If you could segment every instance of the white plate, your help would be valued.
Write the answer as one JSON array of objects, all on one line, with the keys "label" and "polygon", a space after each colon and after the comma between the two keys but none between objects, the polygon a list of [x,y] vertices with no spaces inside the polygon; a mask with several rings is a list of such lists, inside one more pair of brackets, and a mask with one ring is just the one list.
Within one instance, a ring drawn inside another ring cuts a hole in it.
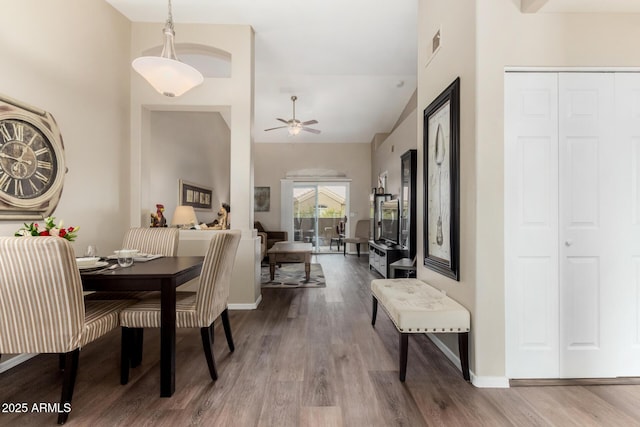
[{"label": "white plate", "polygon": [[99,261],[92,265],[87,265],[79,266],[77,267],[81,270],[86,270],[99,268],[104,267],[109,265],[109,263],[105,261]]},{"label": "white plate", "polygon": [[84,267],[88,266],[92,267],[101,259],[98,257],[79,257],[81,258],[76,258],[76,262],[79,267]]},{"label": "white plate", "polygon": [[[133,255],[133,258],[135,262],[144,262],[163,257],[163,255],[155,254],[137,253]],[[119,258],[115,255],[111,255],[106,258],[112,260]]]}]

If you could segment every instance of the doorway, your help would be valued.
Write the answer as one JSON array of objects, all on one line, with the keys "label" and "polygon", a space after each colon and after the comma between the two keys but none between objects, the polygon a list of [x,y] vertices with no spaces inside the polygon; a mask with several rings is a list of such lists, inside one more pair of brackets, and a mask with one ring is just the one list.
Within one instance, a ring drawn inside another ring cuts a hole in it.
[{"label": "doorway", "polygon": [[505,312],[507,356],[507,375],[511,378],[596,378],[640,375],[640,261],[640,214],[640,74],[621,72],[542,72],[538,73],[505,73]]},{"label": "doorway", "polygon": [[295,182],[292,189],[292,217],[293,241],[298,242],[313,243],[314,252],[319,253],[339,252],[341,242],[340,233],[341,221],[344,225],[345,218],[348,211],[348,197],[349,183],[343,182]]}]

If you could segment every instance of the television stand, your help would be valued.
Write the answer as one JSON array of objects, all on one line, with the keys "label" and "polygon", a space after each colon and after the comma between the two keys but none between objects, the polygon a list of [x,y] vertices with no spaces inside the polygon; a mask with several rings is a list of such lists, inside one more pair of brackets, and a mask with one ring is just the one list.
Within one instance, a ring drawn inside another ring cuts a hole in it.
[{"label": "television stand", "polygon": [[391,268],[390,264],[400,259],[408,256],[408,250],[407,250],[396,245],[389,246],[385,243],[380,242],[376,242],[369,240],[369,267],[379,273],[385,278],[391,278]]}]

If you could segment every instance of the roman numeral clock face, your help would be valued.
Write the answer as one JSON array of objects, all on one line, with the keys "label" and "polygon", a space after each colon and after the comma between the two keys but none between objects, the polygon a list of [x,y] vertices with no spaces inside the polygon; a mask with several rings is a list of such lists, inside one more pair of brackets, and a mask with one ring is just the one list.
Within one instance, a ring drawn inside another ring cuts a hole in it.
[{"label": "roman numeral clock face", "polygon": [[0,133],[1,137],[0,146],[0,192],[17,199],[34,199],[46,193],[52,186],[57,173],[57,165],[55,161],[55,152],[52,144],[40,130],[31,124],[20,120],[8,119],[0,121]]},{"label": "roman numeral clock face", "polygon": [[14,220],[40,219],[52,214],[60,200],[66,172],[62,136],[55,120],[51,114],[38,108],[0,94],[0,220],[7,219]]}]

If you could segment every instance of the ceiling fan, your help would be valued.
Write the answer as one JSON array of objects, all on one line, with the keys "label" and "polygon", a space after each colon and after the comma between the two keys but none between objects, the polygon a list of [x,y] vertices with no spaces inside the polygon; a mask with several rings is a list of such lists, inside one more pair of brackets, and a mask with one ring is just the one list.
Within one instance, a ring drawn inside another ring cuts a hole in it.
[{"label": "ceiling fan", "polygon": [[286,126],[282,126],[266,129],[264,131],[271,131],[271,130],[287,128],[290,136],[294,136],[300,133],[300,130],[316,134],[320,134],[321,130],[313,129],[306,126],[316,124],[319,122],[316,120],[311,120],[303,122],[296,119],[295,114],[295,103],[298,97],[294,95],[291,98],[293,105],[293,116],[291,120],[287,120],[280,118],[276,119],[286,124]]}]

